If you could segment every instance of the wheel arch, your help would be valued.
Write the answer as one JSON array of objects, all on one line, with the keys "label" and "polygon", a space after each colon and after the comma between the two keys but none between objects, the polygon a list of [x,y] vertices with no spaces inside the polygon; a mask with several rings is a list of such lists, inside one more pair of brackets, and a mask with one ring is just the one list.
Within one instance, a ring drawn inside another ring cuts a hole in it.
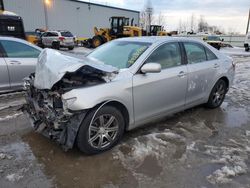
[{"label": "wheel arch", "polygon": [[119,110],[122,114],[124,118],[125,122],[125,130],[128,130],[130,119],[130,117],[129,112],[127,108],[122,102],[115,100],[108,100],[104,101],[98,104],[92,108],[92,109],[96,111],[97,110],[98,110],[104,106],[108,105],[111,106],[112,106]]},{"label": "wheel arch", "polygon": [[226,76],[224,76],[219,79],[217,80],[221,80],[225,81],[225,82],[227,86],[227,92],[229,88],[229,83],[230,85],[229,80]]}]

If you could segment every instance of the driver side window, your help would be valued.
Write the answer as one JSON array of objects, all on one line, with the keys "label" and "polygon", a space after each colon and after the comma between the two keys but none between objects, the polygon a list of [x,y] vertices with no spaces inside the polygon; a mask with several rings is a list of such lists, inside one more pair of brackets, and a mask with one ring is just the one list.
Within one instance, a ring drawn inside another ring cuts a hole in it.
[{"label": "driver side window", "polygon": [[164,69],[179,66],[182,64],[181,61],[181,54],[180,47],[178,43],[166,43],[168,44],[164,44],[157,48],[149,57],[146,61],[146,63],[157,63],[161,64],[162,69]]}]

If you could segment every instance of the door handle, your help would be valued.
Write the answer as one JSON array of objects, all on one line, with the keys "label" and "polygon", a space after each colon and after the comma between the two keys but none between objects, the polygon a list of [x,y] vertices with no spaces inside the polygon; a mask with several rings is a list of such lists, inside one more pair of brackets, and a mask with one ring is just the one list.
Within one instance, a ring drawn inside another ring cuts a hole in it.
[{"label": "door handle", "polygon": [[180,71],[178,75],[178,77],[183,77],[187,74],[183,71]]},{"label": "door handle", "polygon": [[21,62],[16,60],[10,60],[10,64],[14,65],[15,64],[21,64]]},{"label": "door handle", "polygon": [[216,63],[215,65],[214,63],[214,68],[218,68],[219,66],[220,65]]}]

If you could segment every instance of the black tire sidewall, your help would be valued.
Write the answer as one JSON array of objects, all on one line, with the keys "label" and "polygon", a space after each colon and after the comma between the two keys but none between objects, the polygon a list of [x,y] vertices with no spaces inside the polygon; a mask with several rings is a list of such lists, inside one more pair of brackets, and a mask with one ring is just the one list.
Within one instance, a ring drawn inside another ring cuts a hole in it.
[{"label": "black tire sidewall", "polygon": [[[209,99],[207,103],[206,102],[206,107],[210,108],[214,109],[212,108],[216,108],[220,106],[221,106],[221,105],[223,102],[225,98],[227,88],[226,87],[226,82],[223,80],[221,79],[217,81],[212,90],[209,96]],[[214,93],[216,88],[219,84],[223,84],[224,86],[225,94],[224,92],[223,98],[219,104],[217,105],[216,106],[213,102],[213,93]]]},{"label": "black tire sidewall", "polygon": [[89,132],[89,128],[90,124],[95,112],[96,112],[97,108],[92,109],[86,116],[80,126],[77,137],[77,146],[79,149],[81,151],[85,153],[90,155],[93,154],[97,154],[108,150],[115,146],[120,140],[122,138],[125,128],[125,123],[124,118],[121,113],[118,109],[112,106],[103,106],[97,113],[95,117],[97,117],[102,114],[110,114],[114,115],[118,122],[119,128],[117,135],[115,139],[111,144],[104,148],[100,149],[95,148],[91,146],[88,142]]}]

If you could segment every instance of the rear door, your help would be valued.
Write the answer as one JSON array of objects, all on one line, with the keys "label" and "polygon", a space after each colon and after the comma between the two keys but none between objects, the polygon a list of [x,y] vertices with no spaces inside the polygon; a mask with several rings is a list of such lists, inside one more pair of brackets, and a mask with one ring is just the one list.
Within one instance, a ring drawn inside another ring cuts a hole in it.
[{"label": "rear door", "polygon": [[187,94],[186,99],[186,105],[198,104],[204,101],[211,86],[214,82],[214,79],[217,78],[217,74],[220,66],[218,59],[213,52],[206,47],[199,43],[191,42],[185,42],[183,43],[186,54],[188,65],[187,63],[188,73],[189,71],[188,78]]},{"label": "rear door", "polygon": [[9,73],[7,65],[4,59],[4,55],[1,45],[0,46],[0,92],[6,90],[10,90],[10,86]]},{"label": "rear door", "polygon": [[5,52],[6,56],[5,58],[4,58],[8,68],[10,81],[11,89],[22,87],[23,83],[23,79],[33,72],[35,72],[36,62],[37,64],[37,59],[41,51],[27,44],[15,41],[7,40],[0,40],[1,44]]}]

